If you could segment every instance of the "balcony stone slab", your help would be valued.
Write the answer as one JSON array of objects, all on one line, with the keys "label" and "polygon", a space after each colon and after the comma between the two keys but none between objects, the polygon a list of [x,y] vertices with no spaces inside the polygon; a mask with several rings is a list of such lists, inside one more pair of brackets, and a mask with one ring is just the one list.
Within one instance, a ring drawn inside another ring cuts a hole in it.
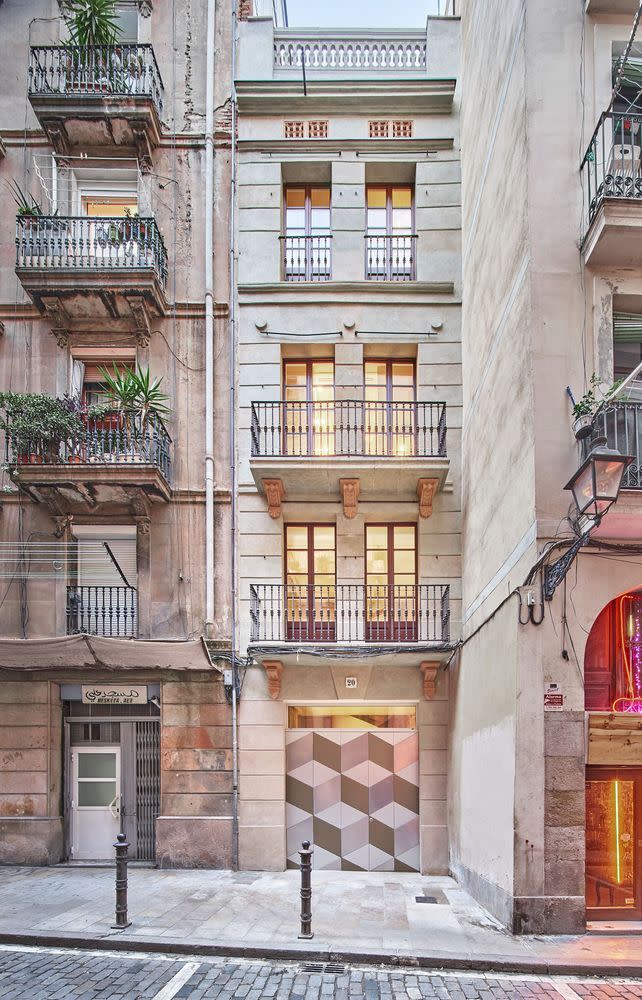
[{"label": "balcony stone slab", "polygon": [[586,0],[585,11],[590,15],[603,13],[616,14],[624,14],[631,15],[635,14],[638,8],[638,4],[637,0]]},{"label": "balcony stone slab", "polygon": [[642,202],[631,199],[605,198],[597,210],[584,240],[583,251],[586,264],[598,267],[629,268],[642,266]]},{"label": "balcony stone slab", "polygon": [[443,643],[421,644],[407,644],[403,650],[393,643],[343,644],[330,644],[326,645],[292,643],[272,643],[250,644],[247,653],[268,670],[275,661],[286,667],[295,667],[303,669],[326,667],[345,667],[347,661],[356,668],[373,665],[374,671],[378,662],[387,667],[415,667],[419,670],[420,664],[429,658],[431,662],[441,664],[446,662],[452,653],[452,645]]},{"label": "balcony stone slab", "polygon": [[14,483],[34,500],[45,504],[55,516],[94,513],[125,513],[132,516],[149,517],[149,504],[169,501],[171,493],[168,482],[159,467],[153,464],[133,461],[127,462],[47,465],[20,465],[11,469],[11,477]]}]

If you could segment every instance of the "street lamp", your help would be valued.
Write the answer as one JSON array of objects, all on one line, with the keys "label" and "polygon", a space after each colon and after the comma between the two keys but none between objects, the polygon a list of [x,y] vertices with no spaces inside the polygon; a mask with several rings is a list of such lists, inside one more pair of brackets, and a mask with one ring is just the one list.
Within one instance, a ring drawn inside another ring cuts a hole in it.
[{"label": "street lamp", "polygon": [[544,598],[550,601],[557,587],[562,581],[581,547],[588,542],[591,530],[599,525],[603,517],[617,499],[625,470],[634,459],[630,456],[623,455],[614,449],[606,447],[606,439],[595,441],[595,446],[564,488],[572,491],[579,515],[589,519],[588,527],[558,561],[545,567],[543,590]]}]

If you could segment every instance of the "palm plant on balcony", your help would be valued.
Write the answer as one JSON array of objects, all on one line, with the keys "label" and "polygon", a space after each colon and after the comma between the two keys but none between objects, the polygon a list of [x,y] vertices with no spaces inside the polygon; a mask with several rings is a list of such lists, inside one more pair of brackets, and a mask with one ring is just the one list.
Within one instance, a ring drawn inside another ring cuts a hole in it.
[{"label": "palm plant on balcony", "polygon": [[139,366],[135,369],[114,367],[112,372],[103,367],[98,369],[103,380],[103,389],[106,403],[117,413],[122,414],[131,431],[134,441],[145,449],[147,444],[150,424],[169,415],[171,411],[167,404],[169,396],[160,389],[164,377],[152,378],[149,368],[144,369]]},{"label": "palm plant on balcony", "polygon": [[7,436],[12,463],[17,465],[46,463],[55,464],[61,460],[60,449],[62,442],[77,442],[82,434],[83,427],[75,401],[66,396],[61,398],[42,393],[28,393],[4,392],[0,395],[0,428]]},{"label": "palm plant on balcony", "polygon": [[116,0],[66,0],[64,16],[69,32],[69,40],[71,44],[82,48],[111,46],[116,43],[119,33],[119,27],[117,17]]}]

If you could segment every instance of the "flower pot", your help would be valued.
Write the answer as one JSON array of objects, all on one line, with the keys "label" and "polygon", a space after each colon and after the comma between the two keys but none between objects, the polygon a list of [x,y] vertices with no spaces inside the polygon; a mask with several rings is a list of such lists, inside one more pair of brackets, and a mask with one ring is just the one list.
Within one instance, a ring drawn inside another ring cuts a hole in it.
[{"label": "flower pot", "polygon": [[593,429],[594,415],[590,414],[585,414],[576,418],[573,423],[573,430],[576,440],[583,440],[591,434]]},{"label": "flower pot", "polygon": [[22,453],[17,456],[17,465],[38,465],[43,464],[43,460],[42,456],[35,453]]},{"label": "flower pot", "polygon": [[70,455],[67,459],[68,464],[83,464],[84,460],[82,456],[78,455]]}]

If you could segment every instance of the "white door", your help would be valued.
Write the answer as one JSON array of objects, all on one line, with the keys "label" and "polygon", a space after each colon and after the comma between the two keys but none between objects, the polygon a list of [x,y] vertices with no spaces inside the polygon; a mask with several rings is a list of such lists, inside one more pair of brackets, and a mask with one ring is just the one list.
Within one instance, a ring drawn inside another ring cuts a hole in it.
[{"label": "white door", "polygon": [[115,854],[113,845],[120,830],[120,747],[99,747],[88,749],[72,749],[72,856],[74,860],[101,860],[114,858]]}]

